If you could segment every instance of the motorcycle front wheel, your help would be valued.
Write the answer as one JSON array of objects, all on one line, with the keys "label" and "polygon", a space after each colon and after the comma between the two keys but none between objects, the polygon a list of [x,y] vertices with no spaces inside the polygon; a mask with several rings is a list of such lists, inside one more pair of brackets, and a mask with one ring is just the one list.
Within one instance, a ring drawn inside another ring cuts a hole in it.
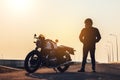
[{"label": "motorcycle front wheel", "polygon": [[40,60],[41,62],[40,58],[39,53],[37,50],[34,50],[30,52],[26,57],[24,63],[24,67],[27,72],[32,73],[36,71],[39,67],[40,65]]}]

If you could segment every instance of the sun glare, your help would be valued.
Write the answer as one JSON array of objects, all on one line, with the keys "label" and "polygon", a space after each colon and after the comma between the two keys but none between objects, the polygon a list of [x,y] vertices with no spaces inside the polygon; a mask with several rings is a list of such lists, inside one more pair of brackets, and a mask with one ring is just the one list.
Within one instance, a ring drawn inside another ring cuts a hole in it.
[{"label": "sun glare", "polygon": [[23,11],[29,8],[29,6],[30,0],[9,0],[8,3],[9,8],[10,8],[15,11]]}]

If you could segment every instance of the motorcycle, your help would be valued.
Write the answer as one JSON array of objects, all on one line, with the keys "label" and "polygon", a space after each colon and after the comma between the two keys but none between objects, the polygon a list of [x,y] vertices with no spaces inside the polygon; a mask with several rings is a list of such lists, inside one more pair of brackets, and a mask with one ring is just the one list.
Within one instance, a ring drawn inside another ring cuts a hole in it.
[{"label": "motorcycle", "polygon": [[34,72],[39,68],[45,67],[52,68],[56,71],[63,72],[64,72],[68,69],[72,62],[72,60],[70,54],[73,55],[74,55],[74,51],[75,51],[73,48],[62,45],[59,46],[57,45],[58,41],[59,40],[53,41],[49,39],[45,39],[44,42],[44,46],[41,44],[43,44],[42,41],[41,42],[35,33],[34,38],[37,40],[34,43],[36,44],[36,48],[27,54],[27,55],[24,62],[24,66],[25,70],[29,73],[33,73]]}]

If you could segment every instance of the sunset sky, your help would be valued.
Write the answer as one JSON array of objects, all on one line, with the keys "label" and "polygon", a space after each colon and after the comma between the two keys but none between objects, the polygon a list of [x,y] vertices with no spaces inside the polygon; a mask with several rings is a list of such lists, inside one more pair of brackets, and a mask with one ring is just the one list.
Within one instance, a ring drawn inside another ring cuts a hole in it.
[{"label": "sunset sky", "polygon": [[[116,62],[116,39],[117,37],[118,45],[118,54],[119,52],[120,53],[119,45],[120,41],[119,42],[120,32],[120,0],[0,0],[0,59],[24,59],[28,52],[29,52],[35,48],[35,44],[32,42],[34,41],[33,36],[35,33],[39,35],[40,34],[44,34],[46,38],[52,39],[53,40],[58,39],[60,44],[73,47],[76,51],[74,56],[72,56],[73,60],[77,61],[81,61],[82,59],[82,44],[79,40],[79,35],[82,28],[84,28],[84,20],[87,18],[92,18],[93,20],[94,25],[93,26],[98,28],[100,32],[102,37],[101,41],[97,44],[96,51],[96,60],[99,62],[107,62],[108,60],[108,52],[110,55],[113,47],[114,58]],[[113,34],[117,36],[114,36],[109,34]],[[119,54],[119,58],[120,58],[120,54]]]}]

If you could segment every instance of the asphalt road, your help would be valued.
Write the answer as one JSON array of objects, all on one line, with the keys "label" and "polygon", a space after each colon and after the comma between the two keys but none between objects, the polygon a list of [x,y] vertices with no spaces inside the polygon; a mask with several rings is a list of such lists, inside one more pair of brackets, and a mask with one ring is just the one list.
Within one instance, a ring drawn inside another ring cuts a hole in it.
[{"label": "asphalt road", "polygon": [[58,73],[60,72],[56,73],[53,69],[47,68],[45,68],[37,70],[35,73],[29,74],[25,71],[23,70],[19,70],[12,72],[4,73],[0,73],[0,80],[120,80],[120,64],[97,64],[97,66],[95,67],[97,67],[96,71],[98,72],[94,73],[93,73],[91,69],[91,64],[87,64],[86,67],[86,72],[76,72],[79,70],[80,66],[80,64],[78,65],[74,65],[70,66],[70,67],[67,71],[63,73]]}]

